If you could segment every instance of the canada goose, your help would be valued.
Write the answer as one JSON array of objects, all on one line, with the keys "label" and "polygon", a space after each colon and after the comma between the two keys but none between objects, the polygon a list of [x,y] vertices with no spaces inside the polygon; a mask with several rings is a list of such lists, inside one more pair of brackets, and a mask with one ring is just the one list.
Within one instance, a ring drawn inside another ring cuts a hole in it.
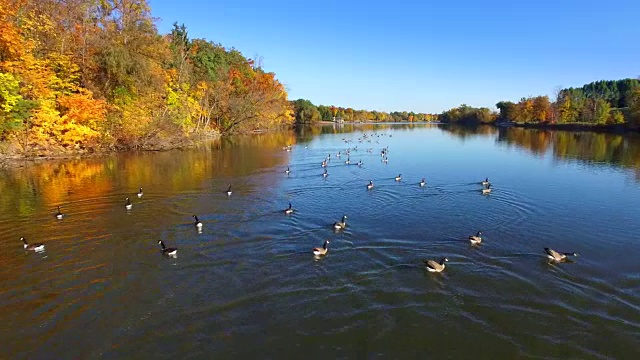
[{"label": "canada goose", "polygon": [[362,166],[363,164],[363,163],[360,159],[359,162],[357,164],[358,166]]},{"label": "canada goose", "polygon": [[341,152],[339,151],[336,155],[336,157],[340,158],[341,156]]},{"label": "canada goose", "polygon": [[164,243],[162,240],[158,240],[158,244],[161,246],[163,255],[165,255],[171,257],[177,257],[177,248],[166,248]]},{"label": "canada goose", "polygon": [[227,195],[230,196],[232,195],[231,184],[230,185],[229,183],[228,188],[226,192]]},{"label": "canada goose", "polygon": [[373,187],[374,186],[372,181],[370,181],[368,185],[367,183],[367,186],[366,186],[368,190],[372,189]]},{"label": "canada goose", "polygon": [[400,173],[399,175],[395,177],[395,181],[401,181],[402,178]]},{"label": "canada goose", "polygon": [[346,222],[347,216],[345,215],[343,215],[342,220],[338,222],[335,222],[333,227],[335,228],[333,229],[339,230],[344,229],[346,226]]},{"label": "canada goose", "polygon": [[197,229],[201,229],[203,226],[203,224],[196,215],[193,215],[194,221],[195,219],[194,225]]},{"label": "canada goose", "polygon": [[326,178],[328,175],[327,169],[324,169],[324,171],[322,175]]},{"label": "canada goose", "polygon": [[489,181],[488,177],[483,181],[480,183],[484,186],[486,186],[490,184]]},{"label": "canada goose", "polygon": [[64,215],[61,211],[60,208],[60,206],[58,206],[57,209],[57,213],[55,214],[55,218],[58,219],[62,219]]},{"label": "canada goose", "polygon": [[132,205],[129,198],[127,196],[126,201],[125,207],[128,211],[129,210],[132,208]]},{"label": "canada goose", "polygon": [[579,255],[575,252],[571,253],[561,253],[549,248],[543,248],[546,253],[548,258],[553,261],[557,262],[561,262],[566,261],[568,256],[572,256],[576,257]]},{"label": "canada goose", "polygon": [[139,188],[139,192],[137,193],[137,197],[140,198],[144,195],[143,194],[142,188]]},{"label": "canada goose", "polygon": [[349,165],[350,163],[350,159],[348,156],[348,158],[345,162],[345,164]]},{"label": "canada goose", "polygon": [[423,179],[419,182],[419,186],[421,187],[423,187],[426,185],[426,181],[425,178],[421,178]]},{"label": "canada goose", "polygon": [[288,215],[292,214],[294,211],[292,207],[292,205],[293,204],[289,203],[289,207],[286,209],[284,211],[285,214]]},{"label": "canada goose", "polygon": [[41,243],[29,244],[28,243],[24,237],[22,237],[19,239],[23,242],[24,246],[24,249],[28,251],[32,251],[39,252],[44,251],[45,247],[45,245]]},{"label": "canada goose", "polygon": [[383,163],[388,163],[388,158],[385,156],[382,160]]},{"label": "canada goose", "polygon": [[330,241],[328,240],[329,239],[325,240],[322,248],[319,248],[317,247],[312,250],[314,255],[316,256],[320,256],[324,255],[328,252],[328,248],[327,247]]},{"label": "canada goose", "polygon": [[440,260],[440,262],[437,262],[433,260],[426,260],[425,263],[428,271],[433,272],[442,272],[445,268],[445,262],[448,262],[448,259],[445,257]]},{"label": "canada goose", "polygon": [[476,234],[476,235],[469,236],[468,239],[473,245],[478,244],[480,244],[482,241],[481,234],[482,236],[482,231],[478,231]]},{"label": "canada goose", "polygon": [[481,190],[482,192],[482,194],[487,194],[491,193],[492,189],[491,188],[491,184],[488,184],[487,187]]},{"label": "canada goose", "polygon": [[327,165],[326,160],[323,160],[321,164],[322,167],[326,167]]},{"label": "canada goose", "polygon": [[290,173],[290,169],[288,166],[286,170],[285,169],[285,174],[289,175]]}]

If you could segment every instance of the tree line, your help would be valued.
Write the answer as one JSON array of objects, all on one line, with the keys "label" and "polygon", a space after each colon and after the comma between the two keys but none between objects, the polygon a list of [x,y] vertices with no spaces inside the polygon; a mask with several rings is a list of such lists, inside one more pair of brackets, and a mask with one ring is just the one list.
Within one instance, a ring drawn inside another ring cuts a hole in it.
[{"label": "tree line", "polygon": [[5,153],[14,150],[35,154],[53,151],[125,148],[153,148],[179,143],[195,134],[224,133],[291,126],[294,119],[292,108],[283,85],[256,60],[247,58],[238,51],[204,39],[190,39],[185,25],[175,24],[169,34],[159,34],[147,0],[0,0],[0,139]]},{"label": "tree line", "polygon": [[321,105],[316,106],[311,101],[304,99],[299,99],[291,102],[295,113],[295,120],[296,124],[313,124],[322,121],[333,121],[339,119],[346,121],[392,122],[412,122],[437,121],[438,115],[434,114],[409,112],[405,111],[400,112],[396,111],[390,113],[381,111],[369,110],[356,110],[349,108]]},{"label": "tree line", "polygon": [[501,101],[496,104],[497,112],[485,107],[479,108],[471,107],[464,104],[458,107],[443,112],[440,116],[440,120],[444,122],[473,123],[491,123],[499,121],[512,121],[522,123],[583,123],[604,125],[605,124],[626,124],[634,126],[640,125],[640,81],[636,78],[610,81],[598,81],[587,84],[580,88],[573,88],[559,89],[553,102],[548,96],[539,96],[522,98],[519,102]]}]

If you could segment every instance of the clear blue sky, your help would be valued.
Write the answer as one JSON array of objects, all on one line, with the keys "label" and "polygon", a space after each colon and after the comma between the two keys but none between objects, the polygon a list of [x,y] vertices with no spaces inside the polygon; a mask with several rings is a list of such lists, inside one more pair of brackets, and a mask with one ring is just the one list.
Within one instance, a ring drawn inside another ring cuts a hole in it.
[{"label": "clear blue sky", "polygon": [[550,0],[528,1],[505,0],[491,1],[452,0],[394,1],[336,1],[230,0],[218,1],[196,0],[149,0],[153,15],[159,18],[158,27],[162,33],[168,32],[173,22],[185,23],[191,38],[204,38],[239,50],[247,57],[262,56],[265,70],[275,72],[277,77],[288,89],[290,99],[306,98],[314,103],[372,110],[391,111],[439,112],[461,104],[492,107],[500,100],[518,100],[523,96],[552,95],[556,87],[580,86],[588,82],[640,76],[640,0]]}]

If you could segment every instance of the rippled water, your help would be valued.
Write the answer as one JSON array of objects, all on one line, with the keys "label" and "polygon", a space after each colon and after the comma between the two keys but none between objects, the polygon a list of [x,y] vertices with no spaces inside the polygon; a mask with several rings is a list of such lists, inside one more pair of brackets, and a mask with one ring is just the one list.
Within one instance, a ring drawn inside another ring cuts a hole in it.
[{"label": "rippled water", "polygon": [[[3,341],[0,358],[410,358],[603,358],[628,359],[640,356],[640,182],[640,139],[630,136],[544,132],[536,130],[483,128],[472,130],[432,126],[362,125],[225,139],[197,149],[33,164],[2,170],[0,186],[3,195],[0,217],[0,337]],[[543,247],[580,254],[573,262],[552,265],[543,256]],[[424,259],[450,258],[444,273],[434,274],[424,270]],[[25,253],[18,237],[47,244],[44,253]],[[177,260],[161,256],[157,240],[179,248]],[[346,165],[335,154],[359,146],[349,157],[364,166]],[[328,255],[317,260],[310,251],[330,238]],[[484,244],[472,247],[465,239],[479,230],[484,230]],[[481,195],[479,182],[488,176],[495,187],[490,195]],[[347,230],[335,233],[331,224],[347,214]],[[323,178],[320,163],[329,154],[328,178]],[[193,225],[194,213],[205,223],[201,234]],[[58,204],[67,215],[62,221],[52,217]],[[389,146],[388,164],[381,162],[380,149]],[[291,201],[296,212],[289,217],[282,212]],[[134,207],[125,211],[124,198],[130,196]],[[134,195],[141,185],[145,194],[139,199]],[[225,195],[227,184],[232,184],[233,195]],[[366,133],[371,141],[357,142]],[[417,186],[423,176],[429,185]],[[281,148],[293,143],[291,153]],[[372,191],[364,186],[372,179]]]}]

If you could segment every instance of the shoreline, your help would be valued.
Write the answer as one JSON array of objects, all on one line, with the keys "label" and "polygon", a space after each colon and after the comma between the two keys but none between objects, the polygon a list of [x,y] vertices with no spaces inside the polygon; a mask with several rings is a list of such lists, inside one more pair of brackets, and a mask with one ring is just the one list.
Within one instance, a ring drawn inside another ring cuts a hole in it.
[{"label": "shoreline", "polygon": [[555,130],[562,131],[586,131],[610,133],[622,134],[629,133],[635,133],[640,132],[640,126],[630,126],[623,124],[597,124],[575,123],[565,123],[561,124],[555,123],[510,123],[503,125],[499,123],[493,123],[492,125],[499,128],[506,128],[513,127],[535,129]]}]

